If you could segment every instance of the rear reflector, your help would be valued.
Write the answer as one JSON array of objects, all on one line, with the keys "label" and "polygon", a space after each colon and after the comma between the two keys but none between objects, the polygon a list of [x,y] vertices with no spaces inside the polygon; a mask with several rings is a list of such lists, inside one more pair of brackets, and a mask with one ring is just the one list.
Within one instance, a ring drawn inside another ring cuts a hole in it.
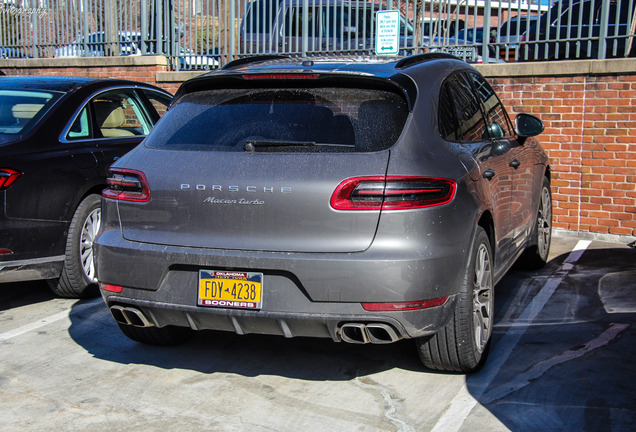
[{"label": "rear reflector", "polygon": [[13,254],[13,251],[4,248],[0,248],[0,255],[8,255]]},{"label": "rear reflector", "polygon": [[15,182],[22,174],[22,173],[16,170],[11,169],[7,168],[0,168],[0,190],[5,190],[12,186]]},{"label": "rear reflector", "polygon": [[450,202],[454,198],[456,185],[454,181],[447,179],[424,177],[379,177],[361,177],[348,179],[339,184],[331,197],[331,206],[337,210],[401,210],[421,208],[442,205]]},{"label": "rear reflector", "polygon": [[150,194],[147,181],[144,173],[140,171],[124,169],[112,168],[110,170],[111,176],[106,180],[109,187],[102,192],[102,196],[106,198],[123,201],[142,202],[147,202],[150,198]]},{"label": "rear reflector", "polygon": [[101,282],[100,281],[99,286],[103,290],[115,293],[120,293],[123,291],[123,287],[121,286],[103,283]]},{"label": "rear reflector", "polygon": [[367,311],[404,311],[437,307],[445,304],[449,297],[445,297],[411,302],[395,303],[362,303],[362,307]]}]

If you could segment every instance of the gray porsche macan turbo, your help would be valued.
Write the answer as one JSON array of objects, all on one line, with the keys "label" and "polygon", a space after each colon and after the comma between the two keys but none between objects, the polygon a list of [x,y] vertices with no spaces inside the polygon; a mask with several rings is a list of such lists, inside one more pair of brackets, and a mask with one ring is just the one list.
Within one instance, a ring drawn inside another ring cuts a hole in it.
[{"label": "gray porsche macan turbo", "polygon": [[462,372],[476,371],[485,361],[493,328],[494,286],[517,260],[536,268],[546,263],[550,245],[552,208],[548,159],[535,137],[543,131],[543,122],[529,114],[518,114],[514,125],[488,82],[470,65],[444,54],[426,54],[395,60],[298,59],[269,57],[242,59],[183,84],[166,114],[143,143],[112,165],[108,188],[103,193],[101,231],[95,245],[97,273],[103,298],[122,331],[132,340],[154,344],[176,344],[203,329],[275,335],[321,337],[352,343],[387,343],[413,338],[421,361],[429,369]]}]

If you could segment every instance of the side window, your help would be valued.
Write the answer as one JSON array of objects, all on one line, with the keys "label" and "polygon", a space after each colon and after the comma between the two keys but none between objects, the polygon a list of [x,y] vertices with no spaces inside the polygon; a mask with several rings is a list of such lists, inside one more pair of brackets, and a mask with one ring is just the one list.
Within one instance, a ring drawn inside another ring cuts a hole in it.
[{"label": "side window", "polygon": [[270,33],[272,24],[277,11],[278,1],[268,0],[261,0],[252,2],[245,17],[245,33]]},{"label": "side window", "polygon": [[486,82],[484,78],[479,75],[472,73],[468,74],[485,109],[488,133],[489,137],[495,139],[499,138],[510,137],[514,135],[512,127],[509,118],[503,105],[490,85]]},{"label": "side window", "polygon": [[156,116],[152,115],[153,119],[153,124],[166,112],[171,101],[171,98],[162,93],[157,92],[152,90],[145,89],[141,89],[142,94],[146,97],[156,112]]},{"label": "side window", "polygon": [[85,106],[75,120],[70,129],[67,135],[67,139],[85,139],[92,138],[92,135],[90,126],[88,106]]},{"label": "side window", "polygon": [[443,84],[440,95],[439,120],[441,133],[443,138],[452,141],[476,141],[488,136],[486,130],[486,125],[482,113],[480,104],[470,84],[462,74],[455,74],[447,79]]},{"label": "side window", "polygon": [[155,122],[153,114],[148,111],[132,89],[119,89],[105,92],[94,96],[82,109],[69,128],[65,139],[70,140],[143,136],[148,134]]},{"label": "side window", "polygon": [[[291,7],[288,8],[284,18],[284,27],[283,34],[287,36],[303,36],[303,24],[302,20],[303,14],[303,7]],[[316,8],[310,6],[308,9],[308,32],[307,37],[315,37],[314,32],[316,16]]]}]

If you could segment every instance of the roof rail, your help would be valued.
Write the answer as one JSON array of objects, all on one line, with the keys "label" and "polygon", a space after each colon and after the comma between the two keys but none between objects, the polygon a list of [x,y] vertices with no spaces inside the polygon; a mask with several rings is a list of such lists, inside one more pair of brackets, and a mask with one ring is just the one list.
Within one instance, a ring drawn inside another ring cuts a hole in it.
[{"label": "roof rail", "polygon": [[438,59],[447,59],[460,60],[459,58],[450,54],[442,53],[427,53],[423,54],[415,55],[406,57],[398,61],[396,65],[396,69],[403,69],[426,61]]},{"label": "roof rail", "polygon": [[237,59],[232,61],[228,63],[222,68],[223,70],[235,68],[246,64],[258,62],[262,62],[272,60],[291,59],[290,56],[271,54],[273,55],[260,55]]}]

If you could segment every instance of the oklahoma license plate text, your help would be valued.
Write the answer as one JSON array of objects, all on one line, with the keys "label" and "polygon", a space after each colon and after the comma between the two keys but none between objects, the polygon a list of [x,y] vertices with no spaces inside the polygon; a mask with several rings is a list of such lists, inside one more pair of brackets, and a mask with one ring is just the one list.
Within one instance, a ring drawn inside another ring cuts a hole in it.
[{"label": "oklahoma license plate text", "polygon": [[204,270],[199,270],[199,276],[198,305],[203,306],[229,308],[252,309],[260,309],[262,305],[262,285],[263,273]]}]

